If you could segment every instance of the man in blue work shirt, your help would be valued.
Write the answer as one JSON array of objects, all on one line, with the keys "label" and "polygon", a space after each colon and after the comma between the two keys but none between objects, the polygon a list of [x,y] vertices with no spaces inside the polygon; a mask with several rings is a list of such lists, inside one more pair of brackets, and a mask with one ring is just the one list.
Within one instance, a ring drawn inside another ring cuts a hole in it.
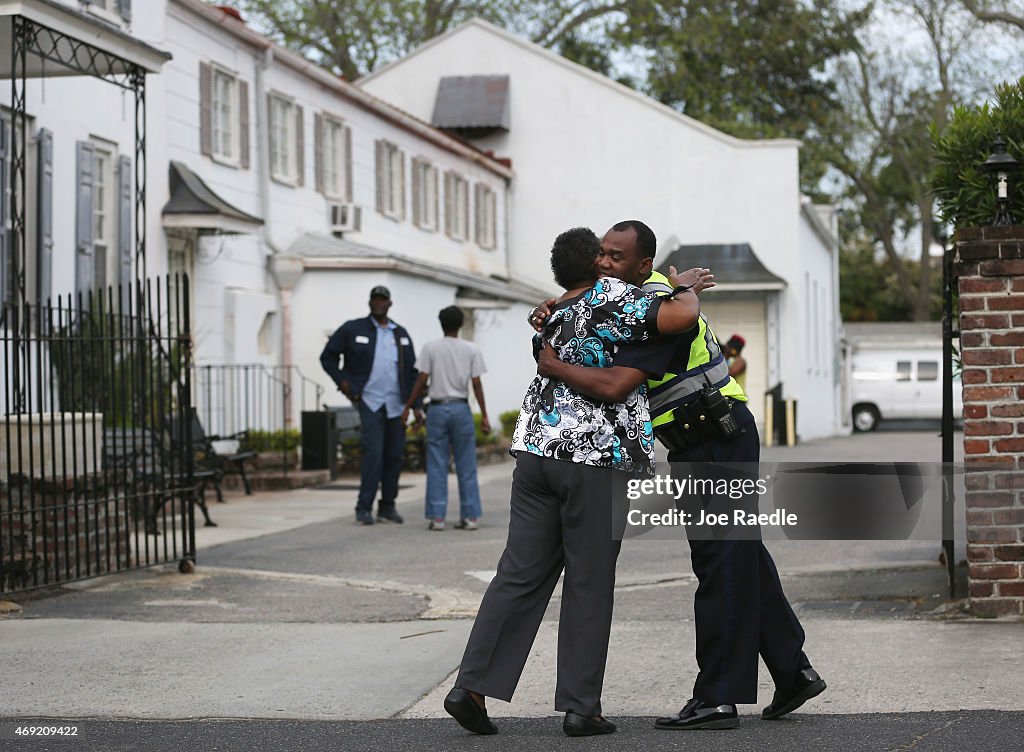
[{"label": "man in blue work shirt", "polygon": [[[342,393],[358,408],[360,416],[362,453],[360,489],[356,509],[356,524],[370,525],[374,524],[373,501],[379,485],[381,492],[376,521],[402,524],[403,520],[395,508],[399,479],[404,455],[405,429],[401,416],[417,376],[414,347],[407,331],[386,316],[392,304],[390,291],[385,286],[376,286],[370,292],[370,316],[347,321],[332,334],[321,355],[320,362]],[[416,421],[423,420],[418,404],[415,410]],[[339,362],[343,356],[345,362],[339,369]]]}]

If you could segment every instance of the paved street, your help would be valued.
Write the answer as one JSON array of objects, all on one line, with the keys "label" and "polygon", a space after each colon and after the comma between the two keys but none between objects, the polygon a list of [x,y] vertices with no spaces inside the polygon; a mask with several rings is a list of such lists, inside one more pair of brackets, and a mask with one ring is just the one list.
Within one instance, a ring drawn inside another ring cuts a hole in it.
[{"label": "paved street", "polygon": [[[423,475],[404,476],[399,508],[406,525],[353,526],[354,482],[340,478],[332,488],[238,497],[211,509],[220,527],[199,529],[198,569],[188,576],[171,567],[105,577],[51,593],[15,598],[23,610],[0,622],[0,659],[5,668],[4,692],[0,696],[0,749],[186,749],[323,750],[562,749],[593,743],[608,749],[831,749],[998,750],[1014,748],[1024,732],[1024,693],[1020,693],[1022,623],[972,619],[945,604],[946,583],[937,541],[770,541],[786,590],[806,626],[808,655],[829,683],[829,690],[783,723],[761,722],[756,714],[772,697],[770,679],[762,673],[758,706],[741,706],[741,729],[718,733],[654,732],[650,717],[677,710],[686,701],[695,672],[691,600],[695,585],[683,541],[627,541],[620,560],[611,653],[604,695],[607,715],[621,721],[622,733],[589,742],[565,739],[552,707],[557,591],[513,703],[489,703],[503,733],[498,738],[470,738],[442,713],[440,700],[450,686],[477,606],[504,542],[511,463],[480,468],[486,518],[478,532],[428,532],[422,519]],[[930,432],[881,432],[765,452],[767,461],[935,460],[939,439]],[[81,726],[79,737],[50,741],[15,737],[11,723],[32,718]]]}]

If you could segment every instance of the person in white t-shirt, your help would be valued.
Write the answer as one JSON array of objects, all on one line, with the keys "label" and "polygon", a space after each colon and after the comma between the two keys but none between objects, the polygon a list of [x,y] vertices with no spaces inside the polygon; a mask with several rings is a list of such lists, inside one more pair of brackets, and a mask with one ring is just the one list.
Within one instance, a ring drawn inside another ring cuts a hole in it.
[{"label": "person in white t-shirt", "polygon": [[465,318],[458,306],[450,306],[440,311],[439,318],[445,337],[425,343],[415,363],[419,373],[401,419],[406,422],[409,412],[426,389],[430,398],[426,419],[426,457],[427,477],[425,515],[429,522],[428,529],[438,531],[445,530],[448,499],[448,473],[449,457],[454,454],[460,501],[460,520],[454,527],[464,530],[476,530],[482,513],[477,475],[475,425],[468,401],[468,393],[471,384],[481,412],[481,429],[485,434],[491,431],[480,376],[487,371],[479,346],[457,337]]}]

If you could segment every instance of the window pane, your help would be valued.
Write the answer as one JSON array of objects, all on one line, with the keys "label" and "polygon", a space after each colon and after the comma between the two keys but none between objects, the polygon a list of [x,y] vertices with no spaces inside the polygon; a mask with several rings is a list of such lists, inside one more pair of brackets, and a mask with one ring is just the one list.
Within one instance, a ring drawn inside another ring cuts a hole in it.
[{"label": "window pane", "polygon": [[918,361],[918,381],[936,381],[938,378],[938,361]]},{"label": "window pane", "polygon": [[911,361],[897,361],[897,381],[909,381],[911,378]]}]

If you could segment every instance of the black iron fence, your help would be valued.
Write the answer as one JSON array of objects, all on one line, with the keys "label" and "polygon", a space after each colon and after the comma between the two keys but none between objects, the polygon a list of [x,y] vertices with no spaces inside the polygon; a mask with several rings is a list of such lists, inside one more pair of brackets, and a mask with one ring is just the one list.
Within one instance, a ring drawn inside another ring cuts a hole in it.
[{"label": "black iron fence", "polygon": [[204,364],[193,366],[192,382],[193,406],[206,433],[214,438],[234,439],[239,442],[239,449],[282,454],[281,467],[285,472],[294,467],[294,456],[301,439],[295,416],[306,410],[318,410],[323,394],[323,387],[303,375],[297,366],[279,366],[260,364]]},{"label": "black iron fence", "polygon": [[0,333],[0,373],[3,377],[3,425],[0,429],[0,592],[29,589],[173,561],[186,564],[195,558],[195,503],[203,504],[204,476],[195,471],[192,445],[191,350],[187,278],[152,281],[139,289],[113,288],[92,294],[60,297],[47,303],[7,307]]}]

